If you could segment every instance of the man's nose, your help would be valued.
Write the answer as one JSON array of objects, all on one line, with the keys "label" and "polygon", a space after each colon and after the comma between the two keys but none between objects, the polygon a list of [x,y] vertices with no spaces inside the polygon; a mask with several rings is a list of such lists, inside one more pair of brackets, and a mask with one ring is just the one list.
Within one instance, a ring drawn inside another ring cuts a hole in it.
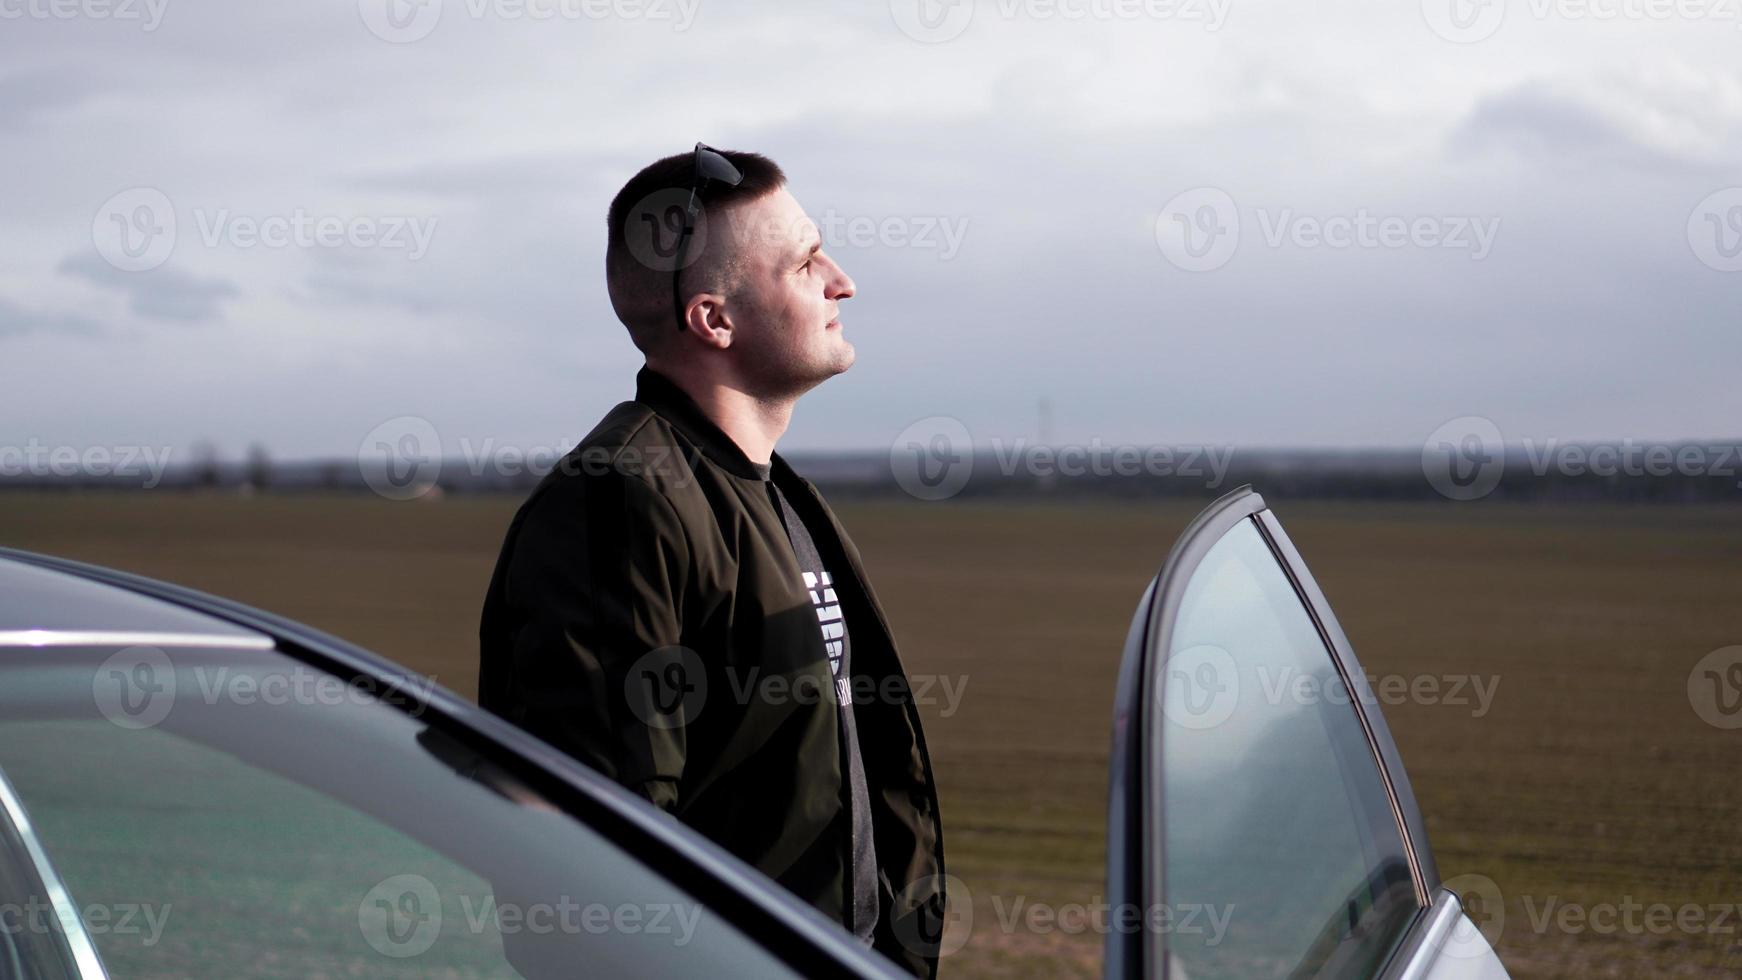
[{"label": "man's nose", "polygon": [[833,289],[829,298],[834,299],[842,299],[849,298],[855,295],[856,289],[853,280],[840,267],[836,266],[837,275],[831,285]]}]

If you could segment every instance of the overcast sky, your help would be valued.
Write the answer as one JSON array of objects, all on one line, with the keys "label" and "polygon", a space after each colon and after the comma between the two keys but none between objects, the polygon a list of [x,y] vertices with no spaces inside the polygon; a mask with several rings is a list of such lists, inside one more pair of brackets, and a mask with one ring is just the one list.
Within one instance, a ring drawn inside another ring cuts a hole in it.
[{"label": "overcast sky", "polygon": [[[208,438],[232,457],[257,440],[282,457],[349,455],[385,419],[429,419],[452,454],[460,441],[566,448],[631,391],[638,358],[603,291],[604,210],[617,187],[645,162],[700,141],[772,155],[860,290],[842,309],[858,364],[803,399],[781,451],[886,447],[914,420],[949,415],[981,440],[1037,436],[1039,401],[1050,401],[1053,442],[1414,447],[1450,418],[1485,416],[1509,438],[1716,438],[1742,435],[1742,12],[1722,0],[1525,0],[1487,7],[1464,0],[1304,3],[1276,0],[890,0],[852,5],[669,0],[398,0],[0,0],[0,444],[184,446]],[[312,232],[301,240],[256,241],[301,219]]]}]

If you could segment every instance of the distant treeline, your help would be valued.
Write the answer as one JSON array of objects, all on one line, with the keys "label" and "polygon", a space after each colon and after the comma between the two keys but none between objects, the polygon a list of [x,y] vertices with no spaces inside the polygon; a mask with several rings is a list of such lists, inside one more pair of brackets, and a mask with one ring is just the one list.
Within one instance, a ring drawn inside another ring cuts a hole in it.
[{"label": "distant treeline", "polygon": [[[958,499],[1046,497],[1096,499],[1211,498],[1246,483],[1279,497],[1408,500],[1480,499],[1659,503],[1742,502],[1742,442],[1653,447],[1655,452],[1630,444],[1587,444],[1558,447],[1553,457],[1514,449],[1488,458],[1453,460],[1417,451],[1337,451],[1208,449],[1131,450],[1119,457],[1028,446],[1020,455],[984,453],[918,461],[880,452],[784,454],[793,467],[834,497]],[[0,472],[0,488],[196,491],[373,493],[400,499],[470,493],[527,493],[550,468],[550,462],[481,465],[475,460],[449,458],[391,462],[350,460],[274,461],[257,447],[243,460],[204,459],[143,469],[69,475],[35,472]]]}]

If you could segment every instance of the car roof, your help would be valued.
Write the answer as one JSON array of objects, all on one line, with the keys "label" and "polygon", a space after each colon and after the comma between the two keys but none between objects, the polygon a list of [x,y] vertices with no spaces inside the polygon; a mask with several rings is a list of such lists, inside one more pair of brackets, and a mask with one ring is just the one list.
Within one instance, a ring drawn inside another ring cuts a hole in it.
[{"label": "car roof", "polygon": [[275,643],[270,635],[167,601],[35,562],[22,553],[0,551],[0,647],[42,647],[84,645],[137,645],[271,648]]}]

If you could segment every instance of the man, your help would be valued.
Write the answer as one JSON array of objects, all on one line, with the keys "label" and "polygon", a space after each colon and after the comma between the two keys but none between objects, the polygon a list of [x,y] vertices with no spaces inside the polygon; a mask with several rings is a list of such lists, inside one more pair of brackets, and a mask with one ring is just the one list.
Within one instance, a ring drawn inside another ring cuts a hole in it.
[{"label": "man", "polygon": [[918,976],[935,976],[944,904],[941,829],[929,758],[893,637],[853,545],[823,498],[774,451],[801,395],[852,365],[855,355],[838,314],[854,283],[828,255],[777,165],[758,155],[698,147],[647,166],[623,187],[609,207],[606,273],[610,301],[645,359],[633,401],[621,403],[543,480],[512,521],[487,597],[481,630],[480,703],[644,796],[761,870]]}]

